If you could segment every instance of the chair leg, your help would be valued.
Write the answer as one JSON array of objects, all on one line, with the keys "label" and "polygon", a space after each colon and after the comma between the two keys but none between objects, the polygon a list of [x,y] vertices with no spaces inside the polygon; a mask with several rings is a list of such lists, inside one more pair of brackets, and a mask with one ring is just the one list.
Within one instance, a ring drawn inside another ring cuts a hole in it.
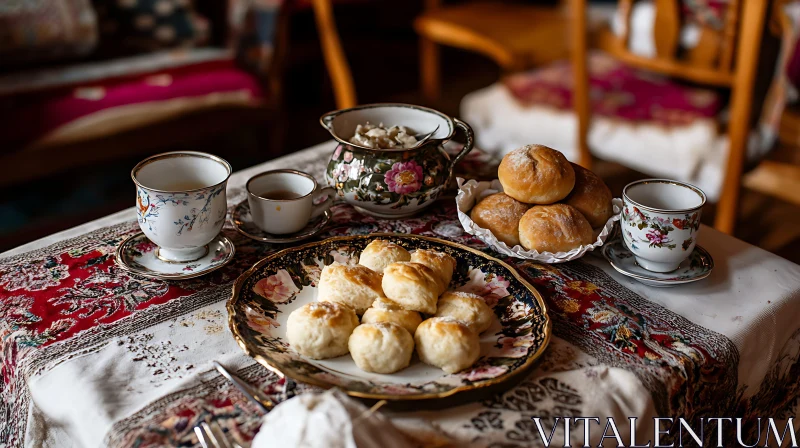
[{"label": "chair leg", "polygon": [[577,137],[578,155],[578,164],[591,171],[592,165],[592,159],[588,143],[588,135],[591,116],[588,58],[588,43],[586,33],[587,26],[586,9],[586,0],[572,0],[569,4],[572,10],[572,42],[573,46],[571,58],[572,63],[574,87],[573,92],[574,111],[576,116],[578,133]]},{"label": "chair leg", "polygon": [[738,214],[739,201],[741,190],[741,180],[743,168],[744,154],[746,147],[746,139],[740,139],[735,142],[730,138],[729,158],[727,166],[721,195],[718,203],[714,225],[717,230],[729,234],[733,234]]},{"label": "chair leg", "polygon": [[437,44],[431,40],[424,37],[420,37],[420,66],[421,86],[423,97],[430,103],[434,102],[440,98],[440,61],[439,48]]},{"label": "chair leg", "polygon": [[752,103],[752,90],[756,74],[757,64],[766,8],[766,2],[748,1],[743,4],[742,15],[743,21],[741,34],[738,40],[738,49],[736,57],[737,65],[736,75],[733,84],[731,106],[731,116],[728,135],[730,145],[723,187],[717,210],[714,227],[718,230],[733,235],[736,223],[748,134],[750,129],[750,115]]}]

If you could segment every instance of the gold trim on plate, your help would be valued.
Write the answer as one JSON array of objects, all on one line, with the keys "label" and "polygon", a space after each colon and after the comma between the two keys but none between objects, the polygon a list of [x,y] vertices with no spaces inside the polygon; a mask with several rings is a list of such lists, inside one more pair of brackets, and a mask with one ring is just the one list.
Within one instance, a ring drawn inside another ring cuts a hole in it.
[{"label": "gold trim on plate", "polygon": [[[239,332],[234,320],[235,304],[239,297],[243,283],[269,261],[283,256],[287,254],[330,242],[380,238],[379,237],[420,239],[437,243],[470,252],[505,268],[524,286],[534,295],[543,313],[545,333],[543,344],[518,368],[498,377],[456,387],[445,392],[411,395],[396,395],[376,394],[347,390],[343,391],[351,396],[366,399],[400,401],[412,401],[447,398],[461,392],[482,389],[508,381],[527,371],[541,356],[549,344],[552,334],[552,322],[547,311],[547,307],[540,293],[510,265],[481,251],[454,242],[432,237],[391,233],[375,233],[367,235],[357,235],[334,237],[281,250],[261,259],[237,278],[233,285],[231,296],[226,305],[228,313],[228,325],[237,343],[245,353],[281,378],[286,378],[288,375],[272,364],[263,356],[251,353]],[[302,374],[290,376],[293,379],[327,389],[337,386]]]}]

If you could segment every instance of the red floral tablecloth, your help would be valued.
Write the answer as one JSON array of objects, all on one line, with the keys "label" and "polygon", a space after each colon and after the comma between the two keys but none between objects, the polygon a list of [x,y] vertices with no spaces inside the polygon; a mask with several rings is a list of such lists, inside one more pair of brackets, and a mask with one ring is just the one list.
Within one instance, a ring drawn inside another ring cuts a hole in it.
[{"label": "red floral tablecloth", "polygon": [[[240,441],[249,441],[259,428],[259,412],[210,367],[215,358],[235,367],[239,375],[273,395],[281,388],[278,378],[242,354],[229,334],[224,307],[233,280],[255,261],[282,246],[255,243],[226,228],[238,250],[233,263],[205,277],[179,282],[151,280],[122,271],[113,262],[113,251],[122,239],[139,229],[130,212],[93,225],[93,229],[0,260],[0,336],[3,352],[0,389],[0,445],[14,446],[47,444],[129,446],[198,445],[192,429],[198,421],[214,418]],[[594,255],[565,265],[541,265],[521,260],[509,260],[543,293],[554,321],[554,339],[540,364],[513,389],[480,402],[443,410],[393,416],[423,420],[456,442],[499,447],[529,446],[540,439],[531,417],[542,417],[549,429],[559,416],[614,416],[622,434],[628,434],[627,417],[640,417],[638,429],[645,442],[653,436],[651,416],[695,418],[712,416],[745,417],[747,433],[755,437],[755,417],[794,417],[800,388],[796,375],[800,369],[800,267],[707,228],[699,240],[717,260],[717,270],[704,283],[658,292],[620,276]],[[440,201],[419,217],[392,221],[361,216],[347,204],[334,206],[333,221],[321,237],[386,232],[422,234],[444,238],[484,250],[484,246],[461,229],[452,199]],[[244,198],[241,186],[249,175],[270,167],[290,165],[319,175],[326,146],[320,146],[285,160],[279,160],[234,176],[228,189],[231,204]],[[594,429],[595,445],[602,433],[605,421]],[[314,389],[300,385],[300,393]],[[707,428],[707,438],[717,436]],[[584,428],[575,428],[577,438]]]}]

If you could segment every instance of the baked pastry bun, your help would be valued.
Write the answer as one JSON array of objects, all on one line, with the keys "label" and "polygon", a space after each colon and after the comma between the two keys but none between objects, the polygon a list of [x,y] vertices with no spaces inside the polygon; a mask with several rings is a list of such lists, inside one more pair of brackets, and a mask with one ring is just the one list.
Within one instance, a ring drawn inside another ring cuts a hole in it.
[{"label": "baked pastry bun", "polygon": [[487,196],[471,209],[470,216],[473,222],[482,228],[490,230],[497,239],[503,242],[509,247],[513,247],[520,244],[519,237],[519,221],[524,214],[530,207],[530,205],[520,202],[503,193],[498,193]]},{"label": "baked pastry bun", "polygon": [[359,260],[359,264],[367,267],[377,272],[382,273],[386,266],[395,262],[410,261],[411,254],[402,247],[394,243],[385,240],[377,239],[368,244],[361,253]]},{"label": "baked pastry bun", "polygon": [[382,286],[387,297],[406,310],[422,312],[428,314],[436,313],[436,305],[439,294],[440,281],[435,272],[423,264],[411,262],[398,262],[388,265],[384,271]]},{"label": "baked pastry bun", "polygon": [[571,192],[575,183],[575,176],[573,168],[561,152],[542,145],[528,145],[512,151],[505,155],[498,168],[498,177],[505,193],[516,200],[530,204],[550,204],[562,200]]},{"label": "baked pastry bun", "polygon": [[528,250],[536,250],[540,252],[566,252],[582,245],[587,245],[593,243],[593,234],[592,227],[583,215],[574,207],[564,204],[534,206],[524,214],[519,224],[520,240],[523,247]]},{"label": "baked pastry bun", "polygon": [[324,267],[321,273],[317,293],[317,300],[321,302],[335,302],[350,306],[359,315],[364,313],[372,304],[375,298],[384,296],[381,286],[381,274],[374,271],[364,266],[345,265],[335,262]]},{"label": "baked pastry bun", "polygon": [[494,314],[492,310],[485,302],[483,298],[475,294],[457,291],[448,291],[441,296],[437,304],[437,311],[434,317],[450,317],[463,322],[473,331],[479,334],[488,329],[491,325]]},{"label": "baked pastry bun", "polygon": [[452,279],[453,272],[456,266],[456,260],[448,254],[441,252],[419,249],[411,254],[411,262],[423,264],[433,270],[439,280],[439,288],[437,296],[447,290]]},{"label": "baked pastry bun", "polygon": [[359,325],[358,318],[353,309],[344,305],[328,302],[313,302],[305,305],[292,312],[288,317],[286,335],[291,347],[299,353],[313,359],[324,359],[340,356],[348,353],[348,341],[353,330]]},{"label": "baked pastry bun", "polygon": [[612,196],[611,190],[607,186],[595,173],[576,164],[572,164],[575,174],[575,185],[571,193],[564,199],[563,203],[573,206],[582,213],[589,222],[592,228],[596,228],[604,226],[608,219],[613,215]]},{"label": "baked pastry bun", "polygon": [[362,324],[368,323],[385,322],[394,323],[406,329],[410,335],[414,334],[418,326],[422,321],[420,314],[416,311],[405,310],[398,304],[389,299],[383,298],[378,298],[373,302],[372,307],[367,310],[363,315],[361,320]]},{"label": "baked pastry bun", "polygon": [[385,322],[363,324],[356,327],[349,339],[348,344],[351,356],[358,367],[362,370],[369,372],[388,374],[401,370],[409,365],[414,349],[413,337],[403,328],[397,324]]},{"label": "baked pastry bun", "polygon": [[438,367],[448,373],[455,373],[471,366],[480,356],[480,347],[478,335],[462,322],[449,317],[433,317],[422,322],[415,333],[416,350],[420,360],[427,364]]}]

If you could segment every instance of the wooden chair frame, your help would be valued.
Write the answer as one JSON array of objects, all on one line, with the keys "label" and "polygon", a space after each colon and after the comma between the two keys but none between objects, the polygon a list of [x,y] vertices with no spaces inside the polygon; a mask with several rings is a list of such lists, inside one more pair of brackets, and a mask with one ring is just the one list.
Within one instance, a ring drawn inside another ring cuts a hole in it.
[{"label": "wooden chair frame", "polygon": [[357,103],[353,78],[343,50],[335,22],[331,0],[312,0],[313,8],[323,54],[328,71],[332,81],[334,94],[338,109],[354,107]]},{"label": "wooden chair frame", "polygon": [[[688,54],[685,62],[676,60],[680,25],[678,14],[679,0],[653,0],[657,9],[654,27],[656,50],[656,57],[648,58],[632,54],[627,49],[629,21],[633,0],[620,0],[620,12],[623,16],[626,29],[621,38],[605,33],[599,43],[600,48],[630,65],[692,81],[731,89],[730,118],[728,129],[729,151],[721,197],[718,204],[715,225],[718,230],[731,234],[735,229],[748,134],[750,130],[754,85],[765,18],[769,2],[761,0],[732,0],[726,12],[725,27],[716,48],[718,57],[705,60],[711,52],[710,37],[702,37],[694,55]],[[591,157],[586,138],[590,123],[589,80],[587,61],[588,53],[586,26],[586,0],[569,0],[573,16],[572,39],[573,46],[572,61],[575,79],[574,106],[578,121],[579,163],[586,168],[591,167]]]},{"label": "wooden chair frame", "polygon": [[[419,37],[420,67],[420,83],[423,97],[430,102],[434,102],[440,97],[441,79],[440,44],[482,54],[497,63],[503,71],[510,72],[518,71],[563,59],[567,56],[568,48],[554,32],[563,30],[567,25],[569,16],[566,11],[566,1],[560,0],[557,6],[511,5],[498,4],[497,8],[503,8],[499,16],[485,17],[480,14],[486,11],[486,1],[475,1],[481,9],[470,10],[469,21],[476,20],[493,24],[492,31],[471,29],[469,24],[448,21],[445,13],[457,14],[447,6],[442,7],[442,0],[424,0],[424,13],[415,20],[414,27]],[[533,25],[537,33],[533,36],[527,36],[524,47],[530,43],[539,45],[535,48],[520,48],[509,41],[523,42],[514,32],[521,26],[530,26],[529,20],[531,15],[541,19],[541,23]],[[549,38],[549,43],[538,43]]]}]

